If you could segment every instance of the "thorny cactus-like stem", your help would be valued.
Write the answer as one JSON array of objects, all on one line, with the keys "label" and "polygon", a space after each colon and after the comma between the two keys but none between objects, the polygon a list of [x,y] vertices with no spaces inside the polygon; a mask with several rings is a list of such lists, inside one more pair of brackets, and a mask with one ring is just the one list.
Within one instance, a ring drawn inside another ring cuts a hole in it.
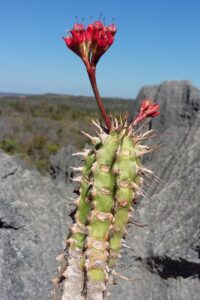
[{"label": "thorny cactus-like stem", "polygon": [[54,282],[62,287],[61,295],[55,300],[102,300],[107,298],[107,288],[112,279],[112,273],[118,259],[122,245],[123,239],[127,234],[127,225],[131,216],[131,211],[139,196],[144,195],[143,186],[149,178],[153,176],[153,172],[143,167],[141,163],[142,156],[158,149],[160,146],[146,146],[142,144],[144,140],[148,140],[157,136],[153,130],[142,131],[137,125],[146,119],[159,115],[159,105],[147,98],[143,101],[137,116],[133,121],[128,123],[127,116],[118,118],[108,117],[98,91],[95,74],[96,65],[102,55],[113,43],[117,27],[113,24],[107,27],[97,20],[86,28],[81,24],[75,24],[70,36],[64,39],[69,48],[81,57],[86,67],[95,96],[107,128],[103,127],[98,121],[92,121],[96,128],[97,138],[83,132],[89,140],[92,148],[74,155],[82,155],[84,162],[83,166],[73,170],[82,173],[73,180],[80,182],[79,195],[75,202],[76,206],[75,222],[72,226],[66,242],[66,247],[63,254],[58,257],[59,265],[59,276]]},{"label": "thorny cactus-like stem", "polygon": [[138,196],[143,196],[144,192],[142,189],[142,185],[144,185],[144,175],[150,176],[154,174],[151,171],[142,167],[141,162],[141,157],[145,154],[154,151],[153,147],[151,148],[141,145],[141,141],[146,138],[151,138],[155,135],[153,131],[148,131],[139,138],[135,135],[134,131],[131,126],[127,130],[127,131],[123,138],[116,154],[116,160],[113,167],[113,171],[116,175],[116,186],[117,184],[115,199],[115,221],[113,225],[112,232],[109,243],[110,249],[109,262],[108,264],[110,268],[114,267],[119,256],[119,253],[122,246],[122,240],[126,235],[126,228],[127,224],[131,217],[131,212],[132,208],[137,201]]},{"label": "thorny cactus-like stem", "polygon": [[77,210],[75,216],[76,223],[72,226],[71,230],[72,232],[71,237],[72,238],[67,241],[70,243],[74,243],[76,248],[77,247],[81,250],[83,250],[85,246],[85,237],[87,233],[87,229],[85,226],[89,212],[90,212],[91,208],[89,197],[90,197],[90,188],[91,184],[90,183],[92,169],[91,171],[92,166],[95,161],[95,155],[94,151],[86,150],[82,153],[74,153],[77,155],[82,155],[84,158],[84,163],[83,167],[78,168],[74,168],[75,171],[81,171],[82,175],[78,177],[74,178],[74,181],[80,182],[79,196],[75,201],[76,206],[77,204]]},{"label": "thorny cactus-like stem", "polygon": [[110,229],[114,220],[113,212],[114,204],[114,198],[116,186],[116,180],[115,175],[111,172],[115,157],[120,141],[120,135],[115,131],[111,130],[110,134],[106,135],[104,141],[102,140],[103,145],[96,153],[96,161],[93,167],[93,185],[91,195],[92,210],[89,216],[88,223],[88,235],[85,256],[86,254],[86,262],[85,266],[87,274],[87,294],[90,300],[95,296],[100,289],[103,292],[106,288],[105,284],[107,280],[107,263],[109,256],[109,237]]},{"label": "thorny cactus-like stem", "polygon": [[[112,271],[118,258],[122,243],[122,239],[126,233],[126,227],[130,217],[130,213],[139,195],[143,194],[142,186],[145,179],[154,176],[152,172],[141,165],[141,157],[146,154],[156,150],[160,146],[152,147],[148,147],[141,144],[143,140],[154,138],[155,136],[154,130],[149,130],[144,133],[139,134],[137,127],[132,125],[127,126],[127,120],[121,122],[113,118],[110,134],[104,132],[97,122],[94,123],[101,129],[98,134],[101,138],[101,142],[88,153],[81,153],[85,159],[85,164],[87,164],[88,155],[94,155],[92,161],[88,164],[90,176],[87,180],[90,187],[85,194],[81,193],[84,181],[84,175],[86,167],[82,169],[82,175],[74,179],[80,181],[80,195],[85,196],[81,201],[77,201],[76,223],[72,227],[70,236],[67,240],[67,246],[65,252],[65,257],[67,261],[66,268],[59,270],[58,284],[63,281],[63,295],[70,295],[69,290],[69,283],[73,281],[74,275],[77,280],[77,274],[79,274],[79,296],[84,289],[85,294],[83,299],[91,300],[96,299],[106,299],[106,292],[109,280],[112,275]],[[66,296],[61,300],[67,300],[71,299]],[[78,268],[77,272],[70,272]]]}]

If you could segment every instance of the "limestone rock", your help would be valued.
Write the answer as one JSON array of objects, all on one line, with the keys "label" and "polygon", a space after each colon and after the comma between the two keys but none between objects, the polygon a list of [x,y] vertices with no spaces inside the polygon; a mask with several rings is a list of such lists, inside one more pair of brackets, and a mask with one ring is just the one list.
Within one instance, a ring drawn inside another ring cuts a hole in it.
[{"label": "limestone rock", "polygon": [[77,148],[76,150],[75,146],[69,144],[65,147],[64,147],[54,155],[51,155],[50,160],[50,164],[51,174],[52,178],[56,179],[58,181],[69,181],[72,177],[73,179],[73,172],[71,168],[71,167],[76,165],[78,160],[77,157],[72,155],[73,153],[77,152]]},{"label": "limestone rock", "polygon": [[0,185],[0,299],[3,300],[39,300],[45,300],[50,299],[50,293],[52,288],[51,279],[57,275],[56,272],[57,264],[55,258],[62,251],[63,243],[67,233],[67,229],[71,222],[69,214],[68,200],[72,194],[71,187],[59,189],[48,177],[43,177],[36,171],[31,171],[24,168],[12,157],[0,152],[0,164],[1,168]]}]

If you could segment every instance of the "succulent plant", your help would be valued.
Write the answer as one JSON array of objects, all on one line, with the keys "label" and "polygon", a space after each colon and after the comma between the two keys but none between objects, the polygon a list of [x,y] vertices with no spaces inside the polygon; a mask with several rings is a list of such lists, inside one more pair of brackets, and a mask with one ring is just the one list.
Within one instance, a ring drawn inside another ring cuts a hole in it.
[{"label": "succulent plant", "polygon": [[154,103],[152,99],[144,99],[134,120],[129,120],[127,115],[116,117],[107,114],[98,90],[96,80],[96,66],[100,58],[112,44],[117,30],[115,24],[105,26],[101,21],[97,21],[85,28],[83,24],[76,23],[64,39],[68,48],[74,52],[81,58],[85,65],[93,90],[96,99],[105,124],[105,126],[98,121],[92,121],[95,127],[97,136],[92,136],[87,133],[83,132],[91,144],[91,148],[75,154],[83,157],[84,165],[73,170],[80,173],[74,180],[80,183],[79,194],[75,202],[76,206],[75,221],[71,228],[70,234],[66,241],[66,247],[63,253],[58,258],[60,265],[58,269],[59,275],[55,282],[63,287],[59,299],[64,300],[75,299],[99,300],[106,299],[108,286],[111,281],[114,268],[118,260],[124,237],[127,233],[127,225],[131,218],[131,211],[139,196],[144,194],[143,188],[145,181],[154,176],[153,172],[144,167],[141,162],[142,156],[158,149],[161,145],[151,146],[143,145],[143,141],[156,137],[157,133],[153,130],[143,130],[145,122],[159,115],[159,105]]}]

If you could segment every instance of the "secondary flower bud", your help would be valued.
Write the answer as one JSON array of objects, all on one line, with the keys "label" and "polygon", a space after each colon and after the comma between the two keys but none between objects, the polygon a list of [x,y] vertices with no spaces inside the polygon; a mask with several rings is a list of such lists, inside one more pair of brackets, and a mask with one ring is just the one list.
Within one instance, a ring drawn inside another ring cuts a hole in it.
[{"label": "secondary flower bud", "polygon": [[152,99],[144,99],[140,107],[139,112],[134,121],[133,120],[133,125],[136,125],[145,119],[149,117],[153,118],[154,117],[158,116],[160,114],[159,110],[161,105],[154,103]]}]

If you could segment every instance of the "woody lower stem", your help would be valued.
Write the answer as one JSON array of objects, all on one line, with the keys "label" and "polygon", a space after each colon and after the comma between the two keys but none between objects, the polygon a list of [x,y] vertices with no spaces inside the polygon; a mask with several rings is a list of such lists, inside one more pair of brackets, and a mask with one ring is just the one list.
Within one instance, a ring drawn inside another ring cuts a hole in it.
[{"label": "woody lower stem", "polygon": [[92,66],[88,68],[86,65],[87,72],[90,80],[90,81],[93,91],[95,97],[101,113],[107,127],[110,131],[111,126],[111,122],[110,119],[107,114],[103,103],[101,99],[101,97],[98,90],[96,79],[96,68]]}]

